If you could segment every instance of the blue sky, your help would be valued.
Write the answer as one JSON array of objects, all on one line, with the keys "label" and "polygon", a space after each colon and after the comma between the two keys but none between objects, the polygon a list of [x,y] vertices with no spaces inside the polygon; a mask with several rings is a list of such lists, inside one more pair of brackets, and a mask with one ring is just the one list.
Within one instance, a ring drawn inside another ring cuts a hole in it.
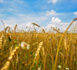
[{"label": "blue sky", "polygon": [[[51,26],[55,27],[59,27],[58,28],[63,31],[63,30],[67,29],[66,28],[73,19],[77,17],[77,0],[0,0],[0,20],[1,18],[4,22],[6,27],[7,26],[11,26],[13,28],[15,24],[18,24],[18,27],[21,29],[25,29],[26,26],[28,26],[33,22],[34,22],[40,25],[41,27],[49,29],[48,28],[52,27]],[[0,28],[2,28],[2,24],[0,21],[1,26],[0,24]]]}]

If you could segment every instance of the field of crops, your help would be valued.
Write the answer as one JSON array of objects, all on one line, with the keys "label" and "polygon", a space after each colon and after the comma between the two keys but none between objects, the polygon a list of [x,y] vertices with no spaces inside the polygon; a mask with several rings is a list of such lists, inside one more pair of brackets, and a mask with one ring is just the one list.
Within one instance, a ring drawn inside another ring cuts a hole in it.
[{"label": "field of crops", "polygon": [[[4,31],[1,31],[0,34],[0,70],[77,70],[77,33],[67,33],[68,30],[75,20],[77,20],[77,18],[75,18],[68,27],[65,31],[64,33],[60,33],[58,29],[53,28],[56,32],[56,33],[54,32],[48,33],[44,31],[46,30],[42,29],[42,32],[38,33],[34,27],[35,31],[33,31],[33,32],[29,30],[28,32],[24,31],[25,30],[18,32],[16,31],[17,25],[14,27],[14,30],[10,31],[10,27],[9,26],[4,29]],[[39,27],[40,27],[40,26],[34,23],[32,24],[35,25]],[[76,26],[75,28],[77,27],[77,23],[76,22]]]}]

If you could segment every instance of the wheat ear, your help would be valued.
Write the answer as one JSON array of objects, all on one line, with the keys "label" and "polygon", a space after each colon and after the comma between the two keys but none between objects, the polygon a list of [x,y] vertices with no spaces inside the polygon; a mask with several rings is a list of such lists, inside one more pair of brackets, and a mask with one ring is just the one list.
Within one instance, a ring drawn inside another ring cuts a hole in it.
[{"label": "wheat ear", "polygon": [[39,54],[41,47],[42,49],[43,42],[40,42],[40,43],[35,54],[35,58],[34,58],[32,66],[31,65],[30,70],[31,70],[33,66],[35,61],[36,61],[36,59]]},{"label": "wheat ear", "polygon": [[0,70],[7,70],[9,68],[10,64],[10,62],[13,58],[16,52],[20,47],[16,47],[11,53],[9,57],[8,56],[8,60],[5,64],[5,66]]}]

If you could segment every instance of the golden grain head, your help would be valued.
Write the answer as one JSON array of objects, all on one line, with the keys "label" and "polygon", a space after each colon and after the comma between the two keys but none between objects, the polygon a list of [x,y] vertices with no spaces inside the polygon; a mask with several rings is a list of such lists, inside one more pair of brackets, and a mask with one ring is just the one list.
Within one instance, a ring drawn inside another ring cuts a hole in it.
[{"label": "golden grain head", "polygon": [[37,24],[35,23],[31,23],[34,25],[38,27],[41,27]]}]

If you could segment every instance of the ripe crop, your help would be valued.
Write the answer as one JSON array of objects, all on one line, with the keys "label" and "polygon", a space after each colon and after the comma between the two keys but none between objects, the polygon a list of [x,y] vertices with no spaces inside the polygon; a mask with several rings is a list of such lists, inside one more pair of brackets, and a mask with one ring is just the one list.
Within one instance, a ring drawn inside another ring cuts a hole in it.
[{"label": "ripe crop", "polygon": [[[27,32],[23,30],[23,31],[21,30],[17,32],[16,29],[17,29],[17,25],[15,25],[14,30],[11,30],[12,28],[8,26],[9,27],[4,28],[4,31],[1,31],[0,34],[0,70],[77,70],[77,34],[74,30],[74,33],[69,33],[67,32],[70,27],[77,18],[75,18],[68,27],[65,31],[66,32],[62,33],[59,30],[59,29],[54,28],[52,29],[56,31],[56,33],[54,32],[48,33],[50,32],[45,32],[44,28],[43,30],[42,28],[42,32],[38,33],[37,28],[36,30],[34,26],[34,30],[36,31],[30,31],[30,29],[27,31],[29,32]],[[38,24],[34,23],[31,23],[35,26],[40,27]],[[75,28],[74,28],[75,30],[77,26],[77,22]],[[21,44],[22,42],[22,46]]]}]

